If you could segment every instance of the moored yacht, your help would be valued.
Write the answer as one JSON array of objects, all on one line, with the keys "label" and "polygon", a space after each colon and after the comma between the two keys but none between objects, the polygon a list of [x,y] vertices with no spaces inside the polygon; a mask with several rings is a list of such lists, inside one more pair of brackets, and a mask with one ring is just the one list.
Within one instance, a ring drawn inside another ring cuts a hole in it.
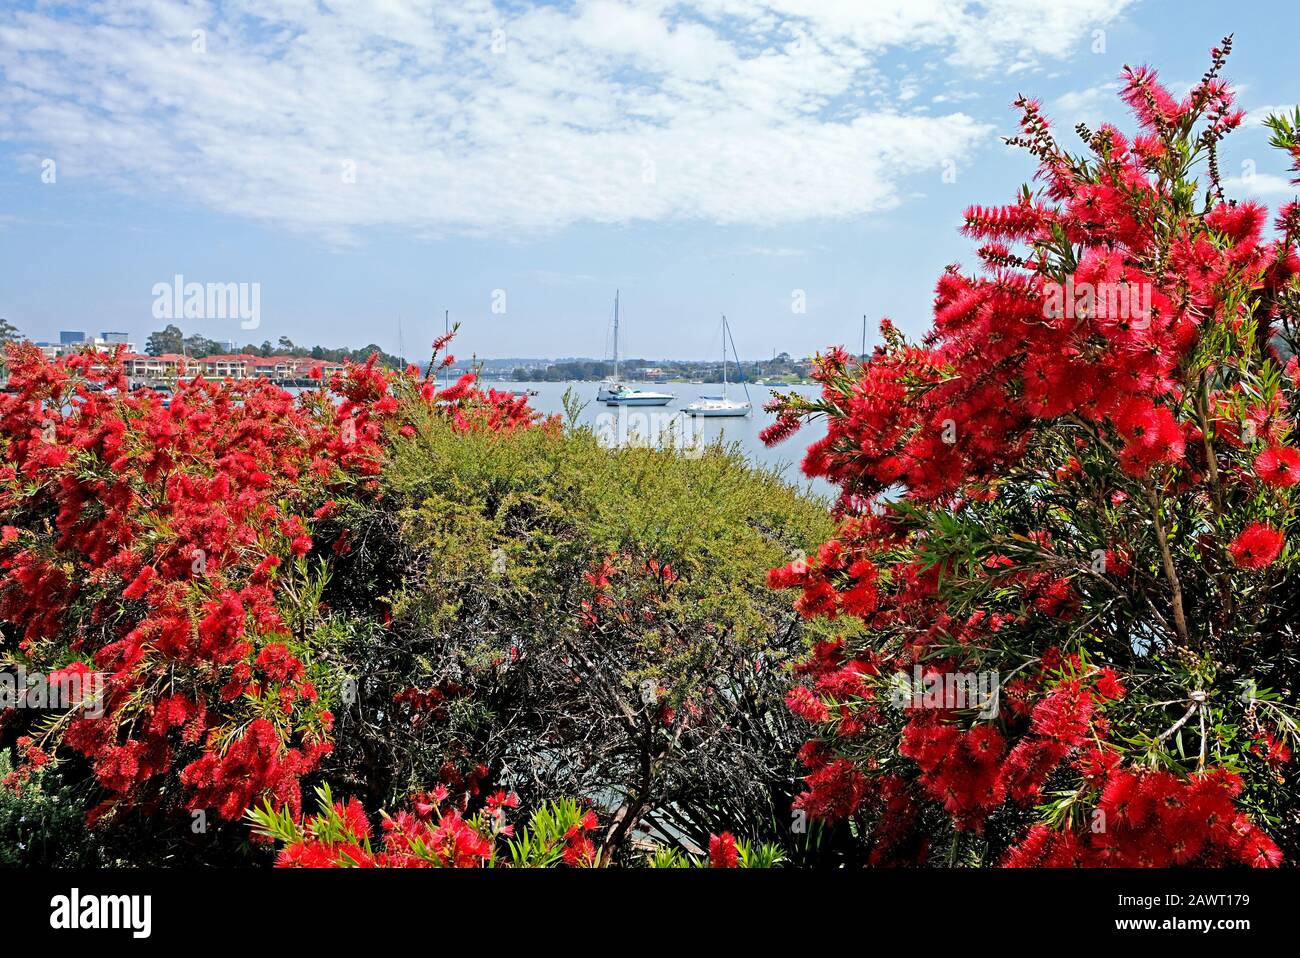
[{"label": "moored yacht", "polygon": [[689,404],[685,409],[690,415],[702,417],[741,417],[748,416],[751,411],[751,403],[735,401],[723,396],[717,397],[703,397]]},{"label": "moored yacht", "polygon": [[[722,360],[723,390],[721,396],[704,396],[688,404],[685,411],[692,416],[705,417],[744,417],[750,414],[752,407],[748,399],[747,386],[745,389],[747,400],[742,402],[729,398],[727,394],[727,347],[730,335],[725,313],[722,318],[722,339],[723,351]],[[739,359],[737,354],[736,363],[739,368]],[[734,342],[732,348],[734,354]]]},{"label": "moored yacht", "polygon": [[597,400],[612,405],[643,406],[665,406],[675,398],[674,394],[639,388],[621,381],[619,374],[619,329],[620,325],[619,302],[619,294],[616,289],[613,326],[613,354],[614,372],[610,379],[602,382],[598,389]]},{"label": "moored yacht", "polygon": [[625,384],[619,384],[610,391],[604,401],[610,405],[647,406],[665,406],[675,398],[673,394],[642,389]]}]

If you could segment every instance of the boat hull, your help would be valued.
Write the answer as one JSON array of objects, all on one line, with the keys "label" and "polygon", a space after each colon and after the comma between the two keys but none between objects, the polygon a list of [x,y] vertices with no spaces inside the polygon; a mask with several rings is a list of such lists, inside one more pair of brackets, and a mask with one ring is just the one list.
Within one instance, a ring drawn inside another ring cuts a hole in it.
[{"label": "boat hull", "polygon": [[675,398],[670,395],[653,394],[649,395],[620,395],[616,394],[606,400],[607,405],[636,406],[640,407],[651,406],[665,406]]},{"label": "boat hull", "polygon": [[697,408],[687,407],[686,411],[689,415],[706,418],[740,418],[748,416],[752,410],[747,406],[739,407],[705,407]]}]

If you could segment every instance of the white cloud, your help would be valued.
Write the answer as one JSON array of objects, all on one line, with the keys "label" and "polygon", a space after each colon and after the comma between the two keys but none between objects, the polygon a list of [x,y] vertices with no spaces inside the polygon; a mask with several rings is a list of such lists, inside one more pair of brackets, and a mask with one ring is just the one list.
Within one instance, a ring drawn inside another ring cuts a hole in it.
[{"label": "white cloud", "polygon": [[[1128,0],[1086,0],[1048,7],[1026,0],[991,0],[977,7],[953,0],[759,0],[578,0],[569,7],[497,7],[489,0],[238,0],[223,5],[177,0],[99,0],[78,13],[12,12],[0,29],[0,128],[29,151],[58,157],[61,178],[106,182],[118,189],[154,194],[170,190],[191,205],[346,241],[365,228],[400,228],[420,233],[530,233],[578,222],[703,219],[720,223],[770,223],[865,214],[897,205],[904,176],[931,170],[988,142],[991,128],[960,111],[938,116],[906,111],[922,80],[893,86],[878,61],[891,50],[919,48],[970,75],[1061,60],[1085,45],[1091,30],[1117,16]],[[205,53],[194,53],[194,30],[204,30]]]},{"label": "white cloud", "polygon": [[1256,173],[1249,176],[1239,176],[1226,178],[1222,183],[1227,194],[1243,194],[1261,198],[1276,197],[1295,197],[1300,194],[1300,185],[1291,184],[1289,177],[1268,173]]},{"label": "white cloud", "polygon": [[1242,126],[1251,127],[1263,127],[1267,118],[1273,115],[1281,115],[1289,118],[1293,117],[1297,107],[1293,104],[1289,105],[1263,106],[1248,110]]},{"label": "white cloud", "polygon": [[1067,92],[1054,99],[1049,106],[1049,113],[1058,126],[1071,129],[1081,121],[1096,130],[1104,121],[1119,125],[1127,120],[1128,109],[1119,98],[1120,84],[1112,80],[1089,88]]}]

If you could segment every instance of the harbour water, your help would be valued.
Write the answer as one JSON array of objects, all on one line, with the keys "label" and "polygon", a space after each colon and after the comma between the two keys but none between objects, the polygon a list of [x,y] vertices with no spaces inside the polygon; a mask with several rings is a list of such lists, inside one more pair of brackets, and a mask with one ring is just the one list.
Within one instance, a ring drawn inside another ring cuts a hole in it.
[{"label": "harbour water", "polygon": [[[590,426],[604,441],[621,442],[635,435],[654,438],[672,434],[675,442],[709,444],[721,437],[727,443],[736,442],[752,463],[779,470],[788,483],[823,496],[833,496],[834,489],[821,479],[809,481],[798,468],[807,447],[827,432],[824,420],[814,420],[790,438],[773,447],[766,447],[758,436],[776,417],[762,409],[776,388],[783,392],[795,391],[813,398],[820,387],[803,385],[771,387],[748,384],[748,398],[754,408],[749,416],[733,418],[703,418],[686,415],[685,407],[697,398],[721,395],[721,383],[677,383],[652,385],[653,390],[671,393],[676,397],[665,407],[632,408],[608,405],[596,400],[598,382],[522,382],[485,380],[482,386],[503,390],[536,392],[529,404],[543,412],[564,415],[563,396],[568,389],[583,405],[577,424]],[[745,388],[732,383],[727,390],[732,399],[745,400]]]}]

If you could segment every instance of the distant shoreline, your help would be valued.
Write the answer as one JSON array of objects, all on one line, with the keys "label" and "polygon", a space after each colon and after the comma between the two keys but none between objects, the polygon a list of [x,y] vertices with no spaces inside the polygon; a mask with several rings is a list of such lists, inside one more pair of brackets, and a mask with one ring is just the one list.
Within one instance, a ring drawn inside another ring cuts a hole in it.
[{"label": "distant shoreline", "polygon": [[[597,384],[606,381],[611,377],[574,377],[563,379],[526,379],[510,376],[480,375],[481,381],[485,383],[551,384],[560,383],[586,383]],[[727,385],[739,387],[747,385],[766,386],[817,385],[816,381],[809,378],[789,377],[765,377],[761,379],[728,379]],[[687,379],[683,378],[641,379],[622,377],[623,382],[640,385],[723,385],[722,379]],[[453,375],[462,375],[469,370],[453,370]]]}]

